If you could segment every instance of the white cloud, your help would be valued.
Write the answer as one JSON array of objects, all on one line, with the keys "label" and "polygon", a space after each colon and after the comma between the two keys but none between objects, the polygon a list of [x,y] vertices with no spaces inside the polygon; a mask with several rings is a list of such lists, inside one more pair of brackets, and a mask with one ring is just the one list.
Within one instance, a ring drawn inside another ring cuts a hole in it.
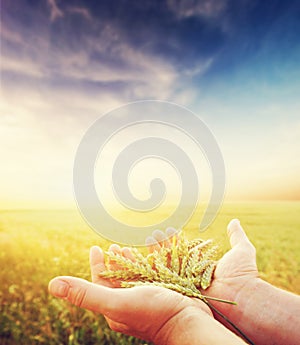
[{"label": "white cloud", "polygon": [[[114,97],[125,98],[132,100],[146,98],[170,99],[180,91],[176,89],[179,83],[182,89],[194,76],[203,74],[211,66],[213,59],[209,58],[200,62],[192,68],[181,70],[166,59],[141,49],[136,49],[125,36],[121,28],[116,24],[94,21],[89,10],[84,7],[70,6],[62,11],[55,0],[47,0],[51,10],[51,21],[63,16],[77,14],[94,23],[92,31],[97,27],[97,30],[79,38],[77,47],[69,45],[53,44],[49,38],[51,26],[46,26],[38,33],[25,29],[16,33],[5,30],[5,34],[8,40],[16,43],[23,48],[18,50],[18,54],[8,45],[3,45],[2,54],[2,70],[13,72],[19,75],[28,76],[46,81],[55,79],[56,83],[64,80],[72,89],[71,80],[77,85],[87,82],[98,84],[99,89],[102,82],[105,86],[105,92],[110,91]],[[67,35],[67,32],[61,34]]]},{"label": "white cloud", "polygon": [[34,62],[30,60],[25,58],[21,59],[17,59],[14,57],[1,56],[1,70],[3,71],[7,71],[12,72],[23,75],[27,75],[27,76],[40,78],[44,76],[44,74],[42,70],[42,66],[40,66]]},{"label": "white cloud", "polygon": [[188,77],[193,77],[197,75],[201,75],[207,71],[211,66],[215,58],[211,57],[203,61],[196,63],[196,65],[194,67],[190,68],[184,70],[184,74]]},{"label": "white cloud", "polygon": [[168,0],[167,3],[170,9],[180,18],[186,18],[194,16],[200,16],[210,18],[214,18],[219,16],[223,12],[227,5],[225,0],[200,0],[202,1],[194,0]]},{"label": "white cloud", "polygon": [[62,10],[57,6],[56,0],[47,0],[47,3],[50,8],[50,19],[52,22],[64,16],[64,14]]},{"label": "white cloud", "polygon": [[23,39],[21,35],[18,32],[10,30],[2,23],[0,32],[1,38],[2,41],[3,39],[13,43],[20,44],[24,45],[23,44]]},{"label": "white cloud", "polygon": [[[18,44],[18,53],[9,45],[3,44],[1,69],[20,75],[49,80],[55,76],[56,81],[65,80],[71,81],[73,79],[75,83],[86,82],[105,83],[109,84],[120,83],[121,87],[126,88],[125,92],[130,99],[143,98],[167,98],[173,91],[176,81],[180,74],[172,64],[152,54],[133,48],[130,43],[125,41],[119,29],[106,24],[103,29],[99,31],[99,37],[89,36],[83,37],[79,43],[81,49],[50,45],[47,31],[37,37],[35,33],[24,32],[25,39],[22,34],[18,34],[5,30],[5,36],[8,40]],[[35,46],[29,46],[27,42],[35,42]],[[110,90],[114,93],[119,90]],[[83,8],[81,13],[86,13]]]},{"label": "white cloud", "polygon": [[68,12],[72,14],[76,14],[81,16],[87,20],[88,21],[92,21],[92,16],[90,12],[87,8],[75,6],[71,6],[69,7],[68,8]]}]

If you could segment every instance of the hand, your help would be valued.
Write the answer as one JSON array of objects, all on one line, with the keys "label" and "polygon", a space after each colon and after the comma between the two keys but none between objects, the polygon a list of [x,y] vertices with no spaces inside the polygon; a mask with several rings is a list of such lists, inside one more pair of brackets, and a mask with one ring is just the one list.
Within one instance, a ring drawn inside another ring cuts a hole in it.
[{"label": "hand", "polygon": [[229,224],[227,230],[231,246],[231,250],[226,253],[219,261],[214,272],[214,279],[211,286],[205,291],[206,295],[231,300],[237,302],[238,306],[233,306],[221,303],[212,303],[224,314],[229,318],[233,316],[233,322],[235,322],[234,314],[238,311],[240,302],[244,298],[243,294],[254,286],[259,279],[258,276],[259,276],[256,263],[256,249],[249,240],[241,226],[239,220],[233,219]]},{"label": "hand", "polygon": [[[298,335],[297,333],[300,326],[300,297],[272,286],[258,277],[258,272],[256,264],[256,250],[247,237],[238,220],[235,219],[230,222],[227,230],[231,245],[231,250],[226,253],[217,264],[212,285],[205,291],[205,295],[230,300],[237,302],[237,306],[233,306],[217,302],[211,301],[209,302],[228,318],[256,344],[262,344],[266,345],[273,344],[280,344],[293,345],[297,343]],[[150,251],[156,250],[160,250],[160,244],[170,246],[170,237],[174,236],[174,231],[167,230],[168,239],[166,235],[160,231],[155,231],[152,237],[147,239]],[[224,321],[218,314],[214,313],[215,318],[224,323]]]},{"label": "hand", "polygon": [[[99,273],[106,269],[104,261],[104,255],[101,249],[97,247],[91,247],[90,260],[93,284],[79,278],[69,277],[58,277],[52,280],[49,284],[49,291],[55,296],[65,299],[78,306],[103,314],[112,330],[139,337],[145,340],[149,340],[157,344],[177,344],[189,323],[197,321],[202,317],[212,319],[210,310],[203,302],[183,296],[173,291],[157,287],[137,287],[128,289],[118,288],[112,288],[115,284],[99,277]],[[122,251],[123,255],[130,257],[131,253],[127,248],[120,249],[117,245],[113,245],[110,249],[114,251]]]},{"label": "hand", "polygon": [[[231,250],[226,253],[218,262],[214,273],[214,278],[210,287],[205,291],[205,295],[233,301],[238,303],[243,289],[247,289],[248,284],[253,284],[258,277],[258,272],[256,264],[256,252],[254,247],[248,239],[238,220],[234,219],[228,224],[228,234],[231,245]],[[161,246],[170,246],[172,237],[177,235],[175,229],[168,228],[165,235],[162,231],[158,230],[154,231],[152,237],[149,237],[145,240],[150,252],[156,250],[160,250]],[[211,304],[215,305],[219,310],[227,316],[232,313],[237,309],[237,307],[223,303],[215,302],[211,301]]]},{"label": "hand", "polygon": [[293,345],[297,343],[300,324],[300,297],[293,294],[279,289],[266,282],[259,278],[256,262],[256,250],[247,237],[238,220],[232,220],[228,226],[228,233],[232,249],[224,255],[217,265],[211,287],[205,292],[210,295],[221,298],[233,300],[237,302],[237,306],[231,306],[220,303],[214,305],[243,331],[255,344],[272,345],[278,344]]}]

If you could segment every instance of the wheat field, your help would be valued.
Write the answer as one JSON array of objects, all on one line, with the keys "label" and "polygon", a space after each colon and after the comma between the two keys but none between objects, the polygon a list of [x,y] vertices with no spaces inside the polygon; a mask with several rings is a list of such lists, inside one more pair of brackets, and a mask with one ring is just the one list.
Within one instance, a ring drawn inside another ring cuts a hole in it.
[{"label": "wheat field", "polygon": [[[88,255],[90,246],[97,244],[106,248],[111,244],[92,231],[83,220],[77,210],[1,210],[0,215],[0,263],[1,267],[0,286],[0,343],[4,345],[59,344],[77,345],[82,344],[146,344],[143,341],[115,333],[109,330],[102,316],[72,306],[66,302],[51,297],[47,291],[48,281],[56,275],[72,275],[89,279]],[[184,228],[185,235],[189,238],[214,238],[223,253],[230,248],[226,233],[226,227],[231,218],[239,218],[250,239],[256,247],[259,271],[262,278],[277,286],[300,294],[300,202],[252,202],[250,203],[230,203],[224,204],[214,223],[203,233],[198,232],[198,225],[203,210],[200,206],[193,217]]]}]

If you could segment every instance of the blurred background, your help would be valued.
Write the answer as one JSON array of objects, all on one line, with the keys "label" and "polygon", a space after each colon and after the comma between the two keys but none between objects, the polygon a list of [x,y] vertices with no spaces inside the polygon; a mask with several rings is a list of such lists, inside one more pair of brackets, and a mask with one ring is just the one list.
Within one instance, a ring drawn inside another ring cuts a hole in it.
[{"label": "blurred background", "polygon": [[[78,0],[1,0],[1,13],[0,208],[0,344],[140,344],[145,343],[110,332],[101,318],[51,298],[47,292],[47,281],[57,274],[70,274],[89,279],[88,246],[98,243],[106,247],[108,243],[93,232],[80,217],[73,194],[72,176],[75,153],[82,136],[98,117],[124,103],[146,99],[156,99],[175,102],[198,114],[215,135],[224,157],[227,175],[227,184],[224,205],[217,219],[203,236],[216,238],[223,252],[229,248],[225,234],[226,225],[231,218],[239,217],[257,248],[259,269],[263,277],[277,286],[300,293],[300,265],[300,159],[300,1],[218,0],[106,1]],[[188,236],[195,237],[202,210],[201,206],[185,228]],[[137,191],[144,189],[143,179],[136,178],[132,183]]]}]

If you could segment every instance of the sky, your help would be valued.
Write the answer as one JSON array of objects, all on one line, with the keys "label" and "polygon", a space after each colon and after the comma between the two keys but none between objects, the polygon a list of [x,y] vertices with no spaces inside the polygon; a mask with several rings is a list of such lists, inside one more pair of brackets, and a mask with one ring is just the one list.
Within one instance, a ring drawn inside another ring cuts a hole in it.
[{"label": "sky", "polygon": [[[170,101],[186,107],[195,113],[206,123],[217,139],[225,161],[227,180],[225,201],[244,200],[300,200],[300,1],[212,0],[114,1],[1,0],[1,99],[0,122],[0,208],[68,207],[74,205],[72,174],[75,154],[80,141],[87,129],[98,117],[120,105],[139,100],[150,99]],[[131,176],[137,192],[142,189],[142,171]],[[166,167],[165,176],[173,175]],[[152,175],[158,172],[152,168]]]}]

